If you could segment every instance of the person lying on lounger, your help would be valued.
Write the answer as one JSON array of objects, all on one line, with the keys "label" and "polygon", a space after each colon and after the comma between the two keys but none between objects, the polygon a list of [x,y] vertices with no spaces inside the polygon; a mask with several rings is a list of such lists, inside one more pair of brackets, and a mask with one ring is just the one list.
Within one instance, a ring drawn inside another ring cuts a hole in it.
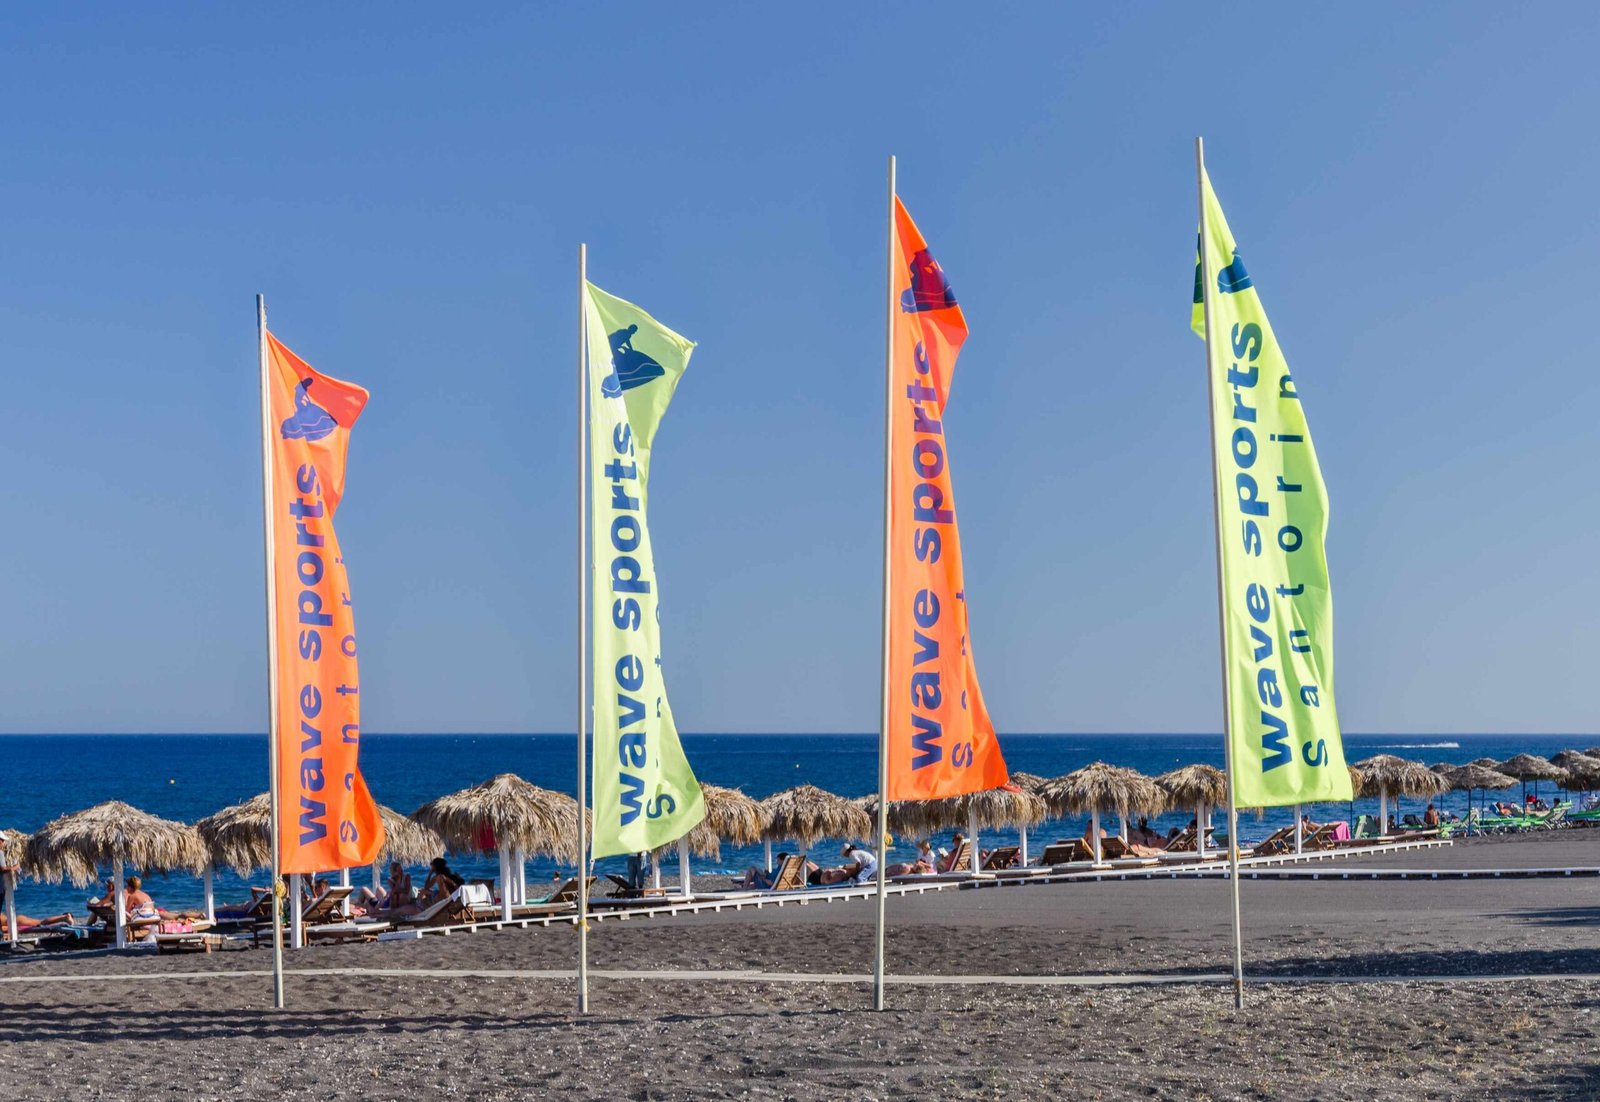
[{"label": "person lying on lounger", "polygon": [[771,888],[776,878],[778,868],[782,867],[788,856],[787,852],[781,851],[776,854],[776,868],[764,869],[757,866],[749,866],[743,876],[733,881],[733,887],[750,890],[767,890]]},{"label": "person lying on lounger", "polygon": [[[71,926],[75,924],[74,916],[68,911],[61,914],[44,918],[34,918],[21,914],[17,914],[17,928],[19,933],[40,927],[51,927],[61,925]],[[4,913],[0,910],[0,939],[10,938],[11,934]]]},{"label": "person lying on lounger", "polygon": [[414,906],[412,880],[399,861],[391,861],[388,872],[388,888],[375,891],[365,886],[354,897],[355,904],[370,913],[395,913],[404,907]]},{"label": "person lying on lounger", "polygon": [[934,873],[938,859],[934,853],[930,841],[925,839],[918,842],[918,855],[913,861],[897,863],[886,866],[886,875],[890,877],[906,875],[924,875]]},{"label": "person lying on lounger", "polygon": [[877,873],[877,862],[875,856],[869,851],[852,844],[846,844],[842,851],[846,863],[839,867],[819,870],[818,877],[813,883],[824,885],[832,885],[850,883],[865,885],[874,881]]}]

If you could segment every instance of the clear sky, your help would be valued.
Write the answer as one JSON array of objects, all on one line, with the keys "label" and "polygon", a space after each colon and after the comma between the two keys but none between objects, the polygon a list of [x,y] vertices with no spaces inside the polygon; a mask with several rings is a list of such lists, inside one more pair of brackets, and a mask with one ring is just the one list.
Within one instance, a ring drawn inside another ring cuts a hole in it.
[{"label": "clear sky", "polygon": [[700,343],[656,445],[651,493],[668,683],[686,731],[870,731],[877,715],[885,155],[899,155],[901,192],[951,279],[972,327],[947,416],[978,670],[1001,731],[1214,731],[1220,705],[1202,346],[1188,331],[1196,217],[1192,137],[1205,134],[1212,177],[1297,378],[1330,489],[1339,707],[1350,731],[1594,731],[1600,606],[1600,491],[1596,491],[1600,265],[1600,11],[1592,5],[964,5],[213,6],[13,8],[0,49],[0,350],[8,383],[0,576],[0,729],[27,731],[247,731],[265,723],[254,293],[265,292],[275,332],[318,368],[370,387],[339,518],[362,638],[363,726],[370,731],[570,731],[574,710],[575,246],[589,242],[592,278]]}]

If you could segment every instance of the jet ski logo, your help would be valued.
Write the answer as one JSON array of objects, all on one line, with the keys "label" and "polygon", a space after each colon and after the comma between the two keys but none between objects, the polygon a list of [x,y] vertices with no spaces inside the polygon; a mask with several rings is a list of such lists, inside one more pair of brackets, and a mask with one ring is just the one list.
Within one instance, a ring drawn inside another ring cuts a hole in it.
[{"label": "jet ski logo", "polygon": [[911,286],[901,294],[901,307],[904,312],[922,312],[957,306],[957,301],[940,266],[925,247],[917,251],[910,264]]},{"label": "jet ski logo", "polygon": [[666,374],[664,368],[647,354],[632,348],[631,340],[638,330],[638,325],[630,325],[626,328],[610,334],[608,339],[612,350],[612,372],[601,380],[602,394],[607,397],[619,397],[625,391],[645,384]]},{"label": "jet ski logo", "polygon": [[295,413],[281,423],[280,432],[283,439],[300,439],[315,441],[327,437],[339,426],[326,410],[311,401],[308,390],[314,379],[307,378],[300,381],[295,388],[294,395]]}]

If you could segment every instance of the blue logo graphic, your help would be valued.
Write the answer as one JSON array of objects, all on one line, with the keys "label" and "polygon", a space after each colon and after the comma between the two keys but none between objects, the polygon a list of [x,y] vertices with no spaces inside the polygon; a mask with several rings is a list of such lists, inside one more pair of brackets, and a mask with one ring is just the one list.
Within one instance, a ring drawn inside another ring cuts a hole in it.
[{"label": "blue logo graphic", "polygon": [[927,249],[920,249],[914,256],[910,264],[911,286],[901,295],[901,307],[904,312],[922,312],[957,306],[957,301],[940,266]]},{"label": "blue logo graphic", "polygon": [[626,390],[640,386],[664,375],[664,368],[650,356],[633,348],[630,341],[638,329],[638,325],[630,325],[625,329],[611,333],[608,338],[611,346],[613,371],[601,381],[602,394],[607,397],[618,397]]},{"label": "blue logo graphic", "polygon": [[313,380],[307,377],[297,385],[294,393],[295,413],[281,423],[280,433],[284,439],[303,439],[309,441],[319,440],[329,435],[339,426],[327,411],[310,400],[308,390]]},{"label": "blue logo graphic", "polygon": [[1218,289],[1223,293],[1235,293],[1249,288],[1254,284],[1247,271],[1236,248],[1231,263],[1218,272]]}]

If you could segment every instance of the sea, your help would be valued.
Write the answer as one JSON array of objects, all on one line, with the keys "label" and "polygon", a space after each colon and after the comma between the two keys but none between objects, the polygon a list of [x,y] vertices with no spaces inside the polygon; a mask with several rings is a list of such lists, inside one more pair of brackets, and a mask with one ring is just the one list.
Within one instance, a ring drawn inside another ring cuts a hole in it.
[{"label": "sea", "polygon": [[[267,745],[263,735],[143,734],[101,735],[0,735],[0,827],[32,831],[59,815],[116,798],[164,818],[191,822],[267,789]],[[572,735],[364,734],[360,766],[376,799],[406,813],[439,796],[511,771],[542,787],[574,792],[576,747]],[[877,738],[870,734],[703,734],[683,736],[686,753],[699,778],[761,798],[796,784],[809,783],[846,796],[860,796],[876,789]],[[1035,734],[1002,736],[1002,750],[1011,769],[1052,777],[1099,760],[1155,775],[1189,763],[1224,764],[1221,736],[1197,734]],[[1500,760],[1526,751],[1543,757],[1600,743],[1600,736],[1517,734],[1429,735],[1345,735],[1348,761],[1384,752],[1421,761],[1462,763],[1484,757]],[[16,896],[21,913],[38,916],[70,909],[81,915],[87,892],[77,887],[22,880]],[[203,892],[198,877],[176,874],[149,878],[146,887],[165,909],[199,905]],[[694,859],[694,875],[736,873],[761,862],[761,848],[724,845],[720,861]],[[1259,820],[1243,814],[1240,835],[1248,840],[1292,822],[1292,811],[1278,808]],[[470,878],[498,875],[495,855],[450,854],[451,865]],[[1083,833],[1084,819],[1052,821],[1030,831],[1030,846]],[[218,871],[215,882],[218,902],[248,898],[247,884],[230,872]],[[1375,799],[1309,810],[1315,819],[1377,811]],[[545,857],[529,860],[529,887],[566,871]],[[1159,831],[1188,823],[1193,810],[1177,809],[1150,822]],[[1016,843],[1015,831],[984,833],[980,845]],[[909,859],[916,839],[896,837],[895,858]],[[1466,795],[1449,792],[1444,805],[1465,811]],[[819,843],[812,853],[830,861],[835,847]],[[599,863],[597,871],[622,871],[619,859]],[[370,883],[370,873],[356,869],[354,884]],[[676,857],[668,861],[664,876],[675,878]],[[1422,811],[1420,801],[1408,801],[1402,811]],[[258,872],[251,882],[264,885],[266,873]]]}]

